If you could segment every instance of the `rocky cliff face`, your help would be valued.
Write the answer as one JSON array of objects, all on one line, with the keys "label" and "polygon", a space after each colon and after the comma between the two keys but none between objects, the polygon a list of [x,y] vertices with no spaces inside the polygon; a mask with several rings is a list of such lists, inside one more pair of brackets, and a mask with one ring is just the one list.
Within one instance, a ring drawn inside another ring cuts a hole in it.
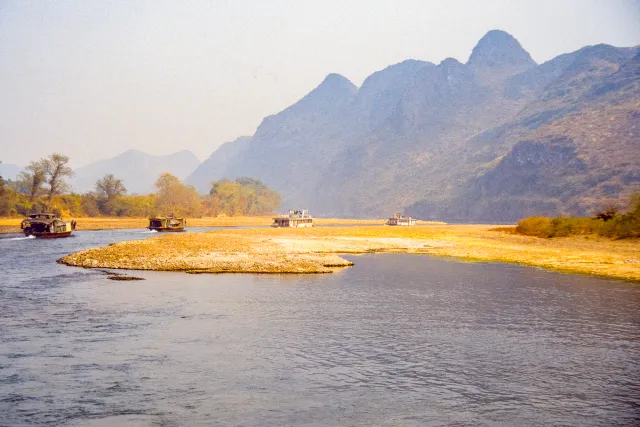
[{"label": "rocky cliff face", "polygon": [[450,58],[437,65],[411,59],[372,74],[359,89],[342,76],[332,75],[300,101],[277,115],[266,118],[245,148],[229,158],[223,150],[211,155],[230,178],[245,175],[259,179],[283,193],[285,205],[309,208],[319,215],[380,216],[403,209],[419,217],[473,221],[510,221],[529,214],[587,213],[602,196],[623,197],[640,183],[638,175],[638,130],[633,118],[638,114],[640,97],[637,49],[601,45],[587,47],[537,65],[513,36],[501,31],[491,31],[479,41],[466,64]]}]

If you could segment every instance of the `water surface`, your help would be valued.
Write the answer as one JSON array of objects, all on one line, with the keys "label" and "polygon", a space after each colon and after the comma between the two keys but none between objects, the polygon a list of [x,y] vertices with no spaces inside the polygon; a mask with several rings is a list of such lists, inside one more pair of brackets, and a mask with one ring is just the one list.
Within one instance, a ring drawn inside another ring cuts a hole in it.
[{"label": "water surface", "polygon": [[77,232],[73,238],[56,240],[21,239],[18,235],[0,237],[0,426],[55,425],[100,426],[254,426],[289,425],[297,426],[586,425],[638,425],[640,421],[640,286],[582,276],[570,276],[523,267],[498,264],[469,264],[419,255],[371,255],[348,258],[357,264],[336,274],[312,276],[197,275],[157,272],[130,272],[146,281],[114,282],[101,272],[58,265],[54,260],[76,250],[153,235],[143,230]]}]

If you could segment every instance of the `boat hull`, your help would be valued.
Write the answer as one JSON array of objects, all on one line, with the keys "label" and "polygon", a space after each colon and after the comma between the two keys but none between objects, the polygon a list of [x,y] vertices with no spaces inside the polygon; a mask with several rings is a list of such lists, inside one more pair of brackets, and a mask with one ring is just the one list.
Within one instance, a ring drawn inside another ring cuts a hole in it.
[{"label": "boat hull", "polygon": [[148,228],[150,231],[165,232],[184,232],[185,230],[185,228],[154,228],[150,227]]},{"label": "boat hull", "polygon": [[70,230],[69,232],[51,233],[25,233],[25,236],[29,236],[32,235],[37,238],[42,239],[46,239],[63,238],[70,237],[72,233]]},{"label": "boat hull", "polygon": [[297,223],[299,224],[280,225],[276,224],[272,224],[271,227],[276,228],[297,228],[312,227],[315,225],[312,223]]}]

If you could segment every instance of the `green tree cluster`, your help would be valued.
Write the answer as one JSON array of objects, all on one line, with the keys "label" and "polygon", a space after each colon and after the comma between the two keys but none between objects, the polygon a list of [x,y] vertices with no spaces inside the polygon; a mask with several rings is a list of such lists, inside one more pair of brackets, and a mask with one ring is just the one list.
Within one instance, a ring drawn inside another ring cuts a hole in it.
[{"label": "green tree cluster", "polygon": [[243,215],[263,215],[273,213],[281,205],[281,199],[279,194],[260,181],[249,177],[239,177],[234,182],[227,180],[213,182],[209,197],[205,204],[207,213],[215,216],[221,214],[232,216]]},{"label": "green tree cluster", "polygon": [[163,173],[157,180],[155,184],[157,189],[156,208],[158,212],[163,215],[188,216],[202,216],[202,202],[199,195],[193,186],[183,184],[177,177],[169,173]]}]

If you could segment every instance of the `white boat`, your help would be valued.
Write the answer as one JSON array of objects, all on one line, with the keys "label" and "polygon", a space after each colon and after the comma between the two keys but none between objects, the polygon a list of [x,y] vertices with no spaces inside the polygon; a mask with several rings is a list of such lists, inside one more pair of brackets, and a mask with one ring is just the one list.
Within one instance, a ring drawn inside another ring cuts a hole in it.
[{"label": "white boat", "polygon": [[308,210],[292,210],[287,214],[281,215],[273,218],[274,222],[271,227],[313,227],[313,217],[310,215]]},{"label": "white boat", "polygon": [[386,225],[411,226],[412,226],[416,224],[416,219],[415,219],[410,216],[405,216],[400,214],[402,213],[396,213],[386,221]]}]

